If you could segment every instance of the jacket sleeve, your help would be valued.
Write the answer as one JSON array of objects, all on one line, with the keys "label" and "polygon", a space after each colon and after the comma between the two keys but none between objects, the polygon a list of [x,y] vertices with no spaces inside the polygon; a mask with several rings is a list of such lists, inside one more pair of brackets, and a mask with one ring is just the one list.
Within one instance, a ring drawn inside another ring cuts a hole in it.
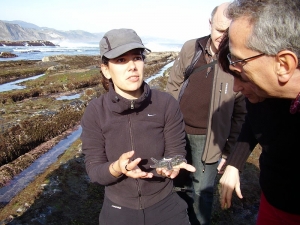
[{"label": "jacket sleeve", "polygon": [[229,165],[236,167],[240,171],[242,171],[247,160],[249,156],[255,147],[258,143],[257,139],[255,137],[250,124],[249,120],[247,118],[247,114],[245,118],[245,122],[242,126],[242,128],[236,144],[234,149],[228,157],[226,164]]},{"label": "jacket sleeve", "polygon": [[176,99],[178,99],[178,94],[179,96],[180,89],[184,81],[184,73],[188,65],[191,63],[195,50],[194,51],[195,42],[194,40],[190,40],[185,43],[184,44],[170,71],[170,73],[169,77],[167,81],[166,90],[169,93]]},{"label": "jacket sleeve", "polygon": [[184,125],[183,116],[179,108],[179,104],[178,103],[175,99],[168,95],[169,99],[167,106],[166,104],[165,119],[164,133],[165,141],[165,150],[164,157],[172,157],[176,155],[181,155],[186,156],[186,152],[185,147],[186,143],[185,136],[185,132]]},{"label": "jacket sleeve", "polygon": [[91,101],[85,110],[84,114],[81,120],[82,132],[81,136],[82,146],[82,151],[85,157],[85,162],[86,170],[92,182],[96,182],[102,185],[108,185],[117,181],[119,179],[112,175],[109,171],[109,167],[112,162],[109,162],[106,155],[105,146],[105,141],[102,133],[100,121],[97,109],[97,103]]},{"label": "jacket sleeve", "polygon": [[246,104],[244,95],[241,93],[239,91],[236,95],[234,105],[233,113],[231,119],[231,126],[229,136],[225,146],[222,153],[222,158],[227,159],[228,155],[232,152],[235,147],[238,138],[241,131],[242,126],[245,121],[245,116],[247,112],[246,108]]}]

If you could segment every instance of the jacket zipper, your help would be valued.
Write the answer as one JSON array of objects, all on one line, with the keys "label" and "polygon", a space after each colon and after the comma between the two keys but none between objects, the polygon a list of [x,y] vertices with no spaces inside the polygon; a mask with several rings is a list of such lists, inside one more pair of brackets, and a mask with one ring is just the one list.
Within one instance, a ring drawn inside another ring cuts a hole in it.
[{"label": "jacket zipper", "polygon": [[[131,149],[132,150],[134,150],[134,140],[132,132],[131,120],[130,115],[128,115],[129,131],[130,135]],[[135,179],[137,187],[138,197],[139,205],[140,209],[143,209],[142,204],[141,196],[141,192],[139,183],[138,179]],[[131,107],[132,109],[134,108],[133,103],[134,105],[134,101],[132,99],[131,103]]]},{"label": "jacket zipper", "polygon": [[217,111],[219,112],[220,108],[221,100],[222,91],[223,87],[223,83],[220,84],[219,96],[218,107]]},{"label": "jacket zipper", "polygon": [[[212,71],[214,72],[213,82],[212,83],[212,88],[211,99],[209,108],[208,117],[209,118],[210,118],[210,116],[212,108],[214,96],[214,92],[216,89],[216,82],[218,74],[217,67],[216,70]],[[202,159],[206,149],[206,144],[209,143],[210,134],[209,136],[208,132],[209,128],[207,125],[206,137],[206,139],[204,145],[203,153],[201,157],[201,161]],[[206,162],[207,153],[205,159],[203,162],[203,168],[202,172],[204,173],[205,172]],[[207,124],[208,126],[209,124],[209,119],[208,120]],[[220,102],[220,99],[219,100]],[[212,124],[212,121],[211,122]]]}]

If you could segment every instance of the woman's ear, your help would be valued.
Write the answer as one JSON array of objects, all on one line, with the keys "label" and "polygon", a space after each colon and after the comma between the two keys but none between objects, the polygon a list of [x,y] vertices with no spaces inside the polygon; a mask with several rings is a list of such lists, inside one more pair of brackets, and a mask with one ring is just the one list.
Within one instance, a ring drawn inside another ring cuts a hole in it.
[{"label": "woman's ear", "polygon": [[284,83],[288,82],[293,75],[298,65],[298,59],[296,55],[292,51],[286,50],[284,50],[277,53],[276,58],[278,62],[277,66],[276,71],[278,78],[279,82]]},{"label": "woman's ear", "polygon": [[101,64],[100,68],[101,66],[101,70],[103,74],[107,79],[111,79],[111,76],[107,65],[103,64]]}]

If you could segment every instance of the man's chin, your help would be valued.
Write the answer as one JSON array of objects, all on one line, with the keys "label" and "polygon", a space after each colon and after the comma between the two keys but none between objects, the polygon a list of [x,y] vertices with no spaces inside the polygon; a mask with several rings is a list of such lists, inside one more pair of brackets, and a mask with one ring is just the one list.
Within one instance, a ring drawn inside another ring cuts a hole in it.
[{"label": "man's chin", "polygon": [[247,97],[250,103],[255,104],[259,102],[260,102],[259,98],[249,97]]}]

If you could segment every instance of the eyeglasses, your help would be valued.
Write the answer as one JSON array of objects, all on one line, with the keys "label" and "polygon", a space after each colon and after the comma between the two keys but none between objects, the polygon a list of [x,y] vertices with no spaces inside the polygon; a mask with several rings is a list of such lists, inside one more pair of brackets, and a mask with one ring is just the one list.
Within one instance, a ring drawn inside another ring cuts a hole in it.
[{"label": "eyeglasses", "polygon": [[229,62],[229,64],[235,67],[238,62],[241,66],[244,66],[248,60],[260,57],[261,56],[265,55],[265,53],[263,53],[247,58],[239,60],[237,60],[233,61],[235,57],[230,54],[232,53],[228,53],[227,56],[227,58]]}]

